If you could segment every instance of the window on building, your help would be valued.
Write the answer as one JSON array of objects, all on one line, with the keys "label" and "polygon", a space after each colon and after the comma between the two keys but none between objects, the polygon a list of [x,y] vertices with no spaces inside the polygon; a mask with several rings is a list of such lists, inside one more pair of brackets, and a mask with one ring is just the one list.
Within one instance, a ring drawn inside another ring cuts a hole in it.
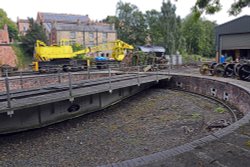
[{"label": "window on building", "polygon": [[102,34],[102,39],[103,43],[107,43],[108,33],[104,32]]},{"label": "window on building", "polygon": [[75,39],[76,37],[76,32],[72,32],[74,31],[70,32],[70,37],[71,39]]},{"label": "window on building", "polygon": [[71,45],[75,44],[77,42],[74,40],[70,40],[69,43]]},{"label": "window on building", "polygon": [[93,32],[89,32],[89,39],[90,41],[94,41],[94,33]]},{"label": "window on building", "polygon": [[91,46],[89,47],[94,46],[94,41],[89,41],[89,46]]}]

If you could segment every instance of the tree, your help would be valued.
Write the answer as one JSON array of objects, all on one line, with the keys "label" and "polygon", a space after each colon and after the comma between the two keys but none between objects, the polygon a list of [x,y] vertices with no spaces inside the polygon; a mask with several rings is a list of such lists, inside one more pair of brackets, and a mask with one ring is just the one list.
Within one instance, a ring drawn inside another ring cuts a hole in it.
[{"label": "tree", "polygon": [[30,27],[29,28],[25,36],[23,36],[21,40],[22,40],[24,50],[27,54],[32,55],[34,50],[34,46],[36,42],[36,40],[40,40],[46,43],[48,42],[47,37],[43,29],[43,27],[34,21],[33,18],[28,18]]},{"label": "tree", "polygon": [[187,53],[192,54],[197,54],[212,57],[215,52],[215,44],[214,27],[217,25],[213,22],[210,22],[210,21],[199,18],[197,19],[194,13],[192,13],[185,18],[182,24],[182,33],[185,39],[186,45]]},{"label": "tree", "polygon": [[137,8],[138,7],[129,3],[124,3],[121,1],[120,0],[117,4],[116,13],[116,17],[117,17],[119,21],[118,23],[117,30],[118,38],[130,44],[135,45],[141,45],[145,44],[146,39],[147,35],[147,27],[143,13]]},{"label": "tree", "polygon": [[176,46],[177,50],[181,52],[181,53],[186,52],[186,40],[184,36],[183,35],[181,30],[183,25],[182,24],[182,19],[178,16],[176,20],[177,24],[176,35]]},{"label": "tree", "polygon": [[105,23],[112,24],[114,24],[116,26],[118,26],[119,20],[116,16],[107,16],[106,19],[101,20]]},{"label": "tree", "polygon": [[148,30],[148,36],[150,40],[150,43],[153,45],[158,45],[163,43],[163,38],[160,27],[160,19],[161,13],[155,10],[150,10],[152,11],[146,11],[145,16],[147,26]]},{"label": "tree", "polygon": [[174,54],[178,50],[177,46],[179,41],[177,41],[179,29],[180,27],[177,26],[177,17],[175,13],[176,9],[175,5],[173,5],[169,0],[166,2],[163,1],[161,9],[161,15],[159,19],[160,23],[160,30],[163,37],[163,42],[162,44],[165,48],[167,53],[170,54]]},{"label": "tree", "polygon": [[[206,12],[208,14],[213,14],[221,10],[221,4],[220,0],[197,0],[193,9],[193,10],[196,14],[196,15],[200,16],[202,14],[200,13]],[[229,10],[229,14],[232,15],[236,15],[240,13],[242,9],[250,5],[250,0],[234,0],[236,1],[232,4],[230,9]]]},{"label": "tree", "polygon": [[18,39],[18,30],[16,24],[11,20],[7,17],[7,13],[2,9],[0,9],[0,28],[4,28],[3,27],[6,23],[8,26],[8,31],[10,39]]}]

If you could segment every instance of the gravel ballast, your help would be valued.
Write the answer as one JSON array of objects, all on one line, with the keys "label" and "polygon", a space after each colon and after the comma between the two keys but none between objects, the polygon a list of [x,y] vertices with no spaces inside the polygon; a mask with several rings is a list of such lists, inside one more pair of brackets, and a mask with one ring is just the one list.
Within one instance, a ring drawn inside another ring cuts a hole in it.
[{"label": "gravel ballast", "polygon": [[225,107],[210,99],[199,96],[177,91],[163,89],[151,88],[104,110],[93,113],[77,118],[43,128],[9,135],[0,136],[0,166],[58,166],[62,167],[75,166],[94,166],[117,162],[142,156],[169,149],[202,137],[211,133],[217,128],[208,129],[208,125],[223,120],[229,123],[232,123],[232,117]]}]

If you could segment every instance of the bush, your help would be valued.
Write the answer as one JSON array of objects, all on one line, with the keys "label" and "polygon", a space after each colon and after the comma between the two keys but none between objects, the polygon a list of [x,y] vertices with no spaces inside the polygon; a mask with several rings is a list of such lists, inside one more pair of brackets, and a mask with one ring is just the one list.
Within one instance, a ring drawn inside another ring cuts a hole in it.
[{"label": "bush", "polygon": [[16,43],[15,43],[11,45],[13,46],[12,47],[17,57],[18,61],[17,67],[20,69],[20,68],[22,69],[27,68],[30,63],[31,65],[32,59],[31,57],[26,55],[22,47]]}]

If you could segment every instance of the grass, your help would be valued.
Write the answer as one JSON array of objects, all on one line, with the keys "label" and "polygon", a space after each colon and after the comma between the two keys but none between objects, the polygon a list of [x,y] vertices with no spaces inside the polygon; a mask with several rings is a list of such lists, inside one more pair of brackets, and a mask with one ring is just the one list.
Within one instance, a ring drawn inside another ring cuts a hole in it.
[{"label": "grass", "polygon": [[185,54],[184,54],[182,55],[183,61],[183,63],[186,64],[197,64],[201,62],[204,62],[211,61],[211,58],[204,57],[200,55],[191,54],[193,55]]},{"label": "grass", "polygon": [[32,59],[29,55],[26,55],[21,46],[16,43],[15,42],[12,46],[13,50],[14,50],[18,60],[18,64],[17,65],[18,69],[22,69],[27,68],[30,63],[31,65]]},{"label": "grass", "polygon": [[246,143],[246,146],[250,147],[250,141],[249,139]]},{"label": "grass", "polygon": [[217,107],[215,110],[215,112],[220,113],[221,113],[221,114],[225,112],[225,109],[221,107]]},{"label": "grass", "polygon": [[191,114],[193,119],[197,119],[201,118],[201,114],[197,113],[193,113]]}]

